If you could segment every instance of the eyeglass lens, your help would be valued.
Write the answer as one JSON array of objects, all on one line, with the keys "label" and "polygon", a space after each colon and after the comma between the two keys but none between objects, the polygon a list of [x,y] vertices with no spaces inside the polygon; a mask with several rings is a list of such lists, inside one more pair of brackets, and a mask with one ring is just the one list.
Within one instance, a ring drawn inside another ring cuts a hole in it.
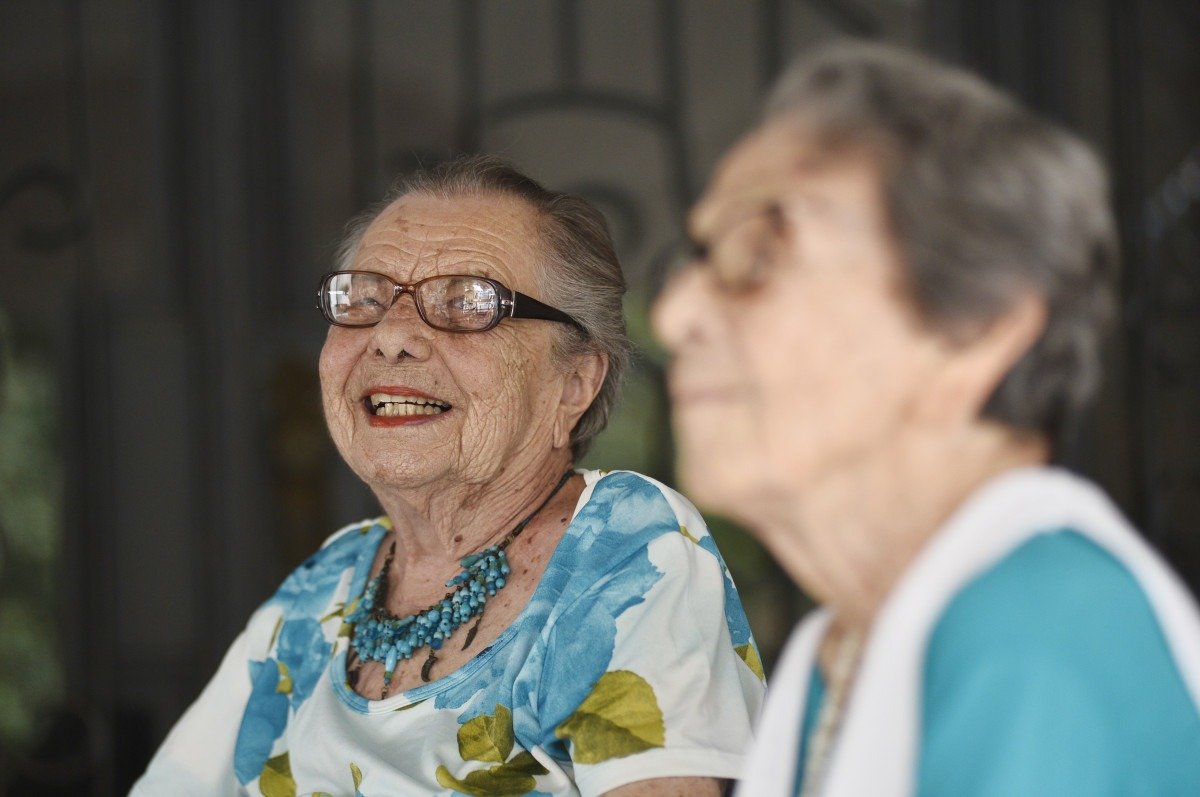
[{"label": "eyeglass lens", "polygon": [[[414,297],[421,315],[430,326],[451,331],[472,331],[485,329],[493,323],[500,309],[500,298],[496,289],[490,282],[467,276],[446,276],[424,280],[413,287]],[[394,283],[382,275],[366,273],[339,273],[329,276],[323,295],[327,315],[336,323],[354,326],[368,326],[380,322],[392,304],[395,294]]]},{"label": "eyeglass lens", "polygon": [[705,243],[690,243],[680,266],[699,266],[712,275],[721,286],[728,290],[743,290],[753,287],[763,278],[772,258],[773,248],[777,243],[780,221],[775,206],[768,206],[737,218]]}]

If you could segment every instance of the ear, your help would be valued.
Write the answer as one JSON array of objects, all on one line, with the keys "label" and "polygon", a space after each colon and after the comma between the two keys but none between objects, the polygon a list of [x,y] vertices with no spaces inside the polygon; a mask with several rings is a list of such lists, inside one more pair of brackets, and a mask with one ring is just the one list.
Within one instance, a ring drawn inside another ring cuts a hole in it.
[{"label": "ear", "polygon": [[940,424],[967,425],[978,419],[984,406],[999,384],[1015,365],[1035,344],[1045,330],[1047,310],[1043,298],[1031,293],[1024,293],[1004,313],[966,342],[945,342],[945,359],[941,368],[922,394],[919,411],[925,421]]},{"label": "ear", "polygon": [[598,352],[593,352],[576,357],[564,381],[562,391],[556,411],[553,434],[553,445],[557,448],[569,447],[571,433],[579,419],[589,407],[602,387],[608,368],[608,355]]}]

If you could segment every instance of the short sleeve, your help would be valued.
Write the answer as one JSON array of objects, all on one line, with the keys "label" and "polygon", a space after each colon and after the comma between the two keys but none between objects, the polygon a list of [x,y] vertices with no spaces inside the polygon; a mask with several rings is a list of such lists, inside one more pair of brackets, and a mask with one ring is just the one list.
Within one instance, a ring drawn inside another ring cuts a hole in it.
[{"label": "short sleeve", "polygon": [[699,527],[664,533],[611,567],[604,577],[579,596],[557,620],[549,636],[539,692],[546,745],[569,756],[581,795],[595,795],[638,780],[681,776],[727,778],[738,777],[762,696],[763,684],[735,648],[726,615],[726,584],[730,584],[720,560],[698,542],[708,532]]},{"label": "short sleeve", "polygon": [[924,797],[959,795],[1104,795],[1189,793],[1200,780],[1200,722],[1149,602],[1131,574],[1112,556],[1077,533],[1064,531],[1038,536],[967,586],[949,605],[931,636],[925,670],[921,753],[917,792]]},{"label": "short sleeve", "polygon": [[[275,594],[252,614],[246,627],[229,648],[218,669],[200,695],[176,723],[131,792],[132,797],[222,795],[246,793],[243,785],[256,776],[273,744],[287,723],[289,710],[306,698],[325,667],[329,645],[317,619],[326,613],[336,590],[350,579],[355,567],[365,570],[384,530],[379,521],[364,521],[343,527],[288,576]],[[282,656],[272,657],[272,648],[299,639],[287,649],[301,661]],[[277,692],[281,669],[289,666],[289,695]],[[321,656],[305,655],[320,645]]]},{"label": "short sleeve", "polygon": [[200,695],[177,722],[130,793],[130,797],[213,797],[242,793],[233,772],[233,751],[243,711],[251,690],[248,662],[251,657],[252,640],[257,630],[257,614],[248,627],[235,640],[226,653],[217,671]]}]

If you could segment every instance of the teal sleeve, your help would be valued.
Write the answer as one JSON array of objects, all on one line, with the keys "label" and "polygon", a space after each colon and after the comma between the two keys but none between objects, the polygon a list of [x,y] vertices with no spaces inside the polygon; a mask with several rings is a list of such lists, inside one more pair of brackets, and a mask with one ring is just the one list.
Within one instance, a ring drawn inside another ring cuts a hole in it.
[{"label": "teal sleeve", "polygon": [[1200,717],[1184,685],[1150,605],[1132,575],[1109,554],[1079,534],[1066,531],[1035,537],[967,586],[952,601],[933,631],[926,657],[917,794],[927,797],[958,795],[1152,795],[1200,794]]}]

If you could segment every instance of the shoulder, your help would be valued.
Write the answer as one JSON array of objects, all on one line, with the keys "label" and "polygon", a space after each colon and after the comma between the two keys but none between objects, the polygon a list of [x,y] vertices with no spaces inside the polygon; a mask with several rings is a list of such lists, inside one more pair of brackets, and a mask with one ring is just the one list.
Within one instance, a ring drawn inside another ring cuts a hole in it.
[{"label": "shoulder", "polygon": [[686,571],[697,557],[711,560],[716,550],[698,512],[678,493],[652,479],[630,471],[590,471],[585,474],[587,484],[575,516],[559,544],[543,579],[545,585],[567,600],[575,600],[590,590],[600,589],[610,591],[621,585],[620,591],[643,595],[666,574]]},{"label": "shoulder", "polygon": [[290,610],[305,614],[317,614],[323,612],[338,585],[343,581],[347,572],[369,564],[380,541],[391,526],[386,517],[382,517],[350,524],[343,527],[326,539],[320,548],[294,569],[283,582],[269,603],[281,603]]},{"label": "shoulder", "polygon": [[974,656],[983,649],[999,660],[1028,657],[1031,653],[1088,666],[1095,646],[1114,647],[1124,633],[1161,638],[1156,617],[1137,580],[1115,557],[1080,533],[1066,529],[1033,537],[967,584],[951,601],[934,629],[930,647],[941,653]]},{"label": "shoulder", "polygon": [[965,586],[950,602],[929,638],[924,675],[924,774],[987,772],[999,782],[1035,773],[1067,779],[1103,776],[1115,784],[1136,773],[1172,773],[1171,760],[1191,757],[1200,749],[1200,720],[1149,600],[1132,573],[1109,552],[1077,532],[1065,529],[1031,538]]},{"label": "shoulder", "polygon": [[694,542],[707,533],[702,517],[692,504],[681,494],[654,479],[632,471],[590,471],[586,475],[589,493],[575,520],[584,531],[609,533],[645,539],[666,535],[692,536]]},{"label": "shoulder", "polygon": [[630,557],[648,554],[660,570],[674,562],[697,559],[714,561],[724,570],[720,554],[701,514],[683,495],[654,479],[632,471],[593,471],[587,473],[588,485],[583,502],[569,530],[566,547],[578,553],[599,554],[611,569]]}]

